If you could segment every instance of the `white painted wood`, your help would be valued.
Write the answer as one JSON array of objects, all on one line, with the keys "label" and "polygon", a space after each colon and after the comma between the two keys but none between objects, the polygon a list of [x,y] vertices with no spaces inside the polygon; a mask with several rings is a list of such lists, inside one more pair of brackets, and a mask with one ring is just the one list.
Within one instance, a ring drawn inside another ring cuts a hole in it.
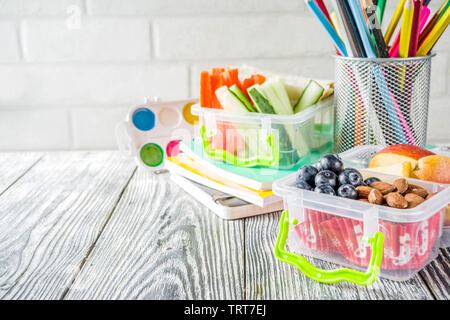
[{"label": "white painted wood", "polygon": [[139,168],[122,197],[112,217],[87,261],[65,298],[70,299],[242,299],[244,294],[243,229],[243,220],[227,221],[222,220],[182,190],[171,181],[168,174],[154,175]]},{"label": "white painted wood", "polygon": [[[334,284],[323,284],[309,279],[293,266],[278,261],[275,257],[273,251],[278,233],[280,214],[275,213],[264,216],[248,218],[245,224],[247,299],[300,299],[304,300],[315,299],[386,299],[390,300],[399,299],[405,300],[412,299],[434,299],[423,280],[417,275],[406,282],[397,282],[379,278],[373,285],[366,287],[345,282]],[[338,266],[317,259],[310,259],[311,263],[320,268],[327,269],[332,269]]]},{"label": "white painted wood", "polygon": [[436,298],[440,300],[450,300],[450,248],[442,248],[440,255],[425,268],[419,273],[423,278]]},{"label": "white painted wood", "polygon": [[31,152],[27,153],[5,152],[0,152],[0,194],[2,194],[7,188],[18,180],[23,175],[34,165],[36,164],[43,155],[43,153],[35,153]]},{"label": "white painted wood", "polygon": [[117,152],[66,152],[48,154],[20,179],[3,193],[0,198],[0,299],[59,299],[73,281],[86,256],[98,237],[135,168],[135,164],[131,161],[121,158]]}]

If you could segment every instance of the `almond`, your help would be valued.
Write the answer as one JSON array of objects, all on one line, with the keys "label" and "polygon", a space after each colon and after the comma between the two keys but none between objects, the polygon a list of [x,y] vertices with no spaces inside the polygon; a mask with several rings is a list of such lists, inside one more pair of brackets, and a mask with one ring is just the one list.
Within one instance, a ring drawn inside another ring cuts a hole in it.
[{"label": "almond", "polygon": [[417,195],[423,198],[426,198],[428,196],[428,192],[425,189],[421,188],[419,189],[413,189],[412,191],[408,191],[408,193],[412,193]]},{"label": "almond", "polygon": [[362,199],[358,199],[359,201],[369,203],[369,200],[365,198],[360,198]]},{"label": "almond", "polygon": [[373,188],[366,186],[358,186],[356,189],[358,193],[358,196],[361,198],[367,199],[369,195],[369,194]]},{"label": "almond", "polygon": [[387,204],[391,207],[396,208],[403,209],[408,207],[408,203],[405,199],[400,193],[396,192],[392,192],[387,195],[386,200]]},{"label": "almond", "polygon": [[412,193],[409,193],[404,196],[405,199],[408,203],[408,208],[413,208],[425,201],[425,199],[416,194]]},{"label": "almond", "polygon": [[370,184],[370,187],[374,188],[378,190],[384,195],[394,191],[396,189],[390,184],[385,182],[377,181]]},{"label": "almond", "polygon": [[426,200],[430,199],[431,198],[437,194],[438,194],[438,192],[434,192],[434,193],[429,194],[426,196]]},{"label": "almond", "polygon": [[381,205],[384,201],[383,195],[382,194],[379,190],[375,189],[372,189],[369,194],[368,199],[369,202],[373,204],[376,204]]},{"label": "almond", "polygon": [[393,185],[397,190],[400,194],[404,194],[408,189],[409,186],[407,180],[403,178],[398,178],[400,179],[396,179],[393,183]]}]

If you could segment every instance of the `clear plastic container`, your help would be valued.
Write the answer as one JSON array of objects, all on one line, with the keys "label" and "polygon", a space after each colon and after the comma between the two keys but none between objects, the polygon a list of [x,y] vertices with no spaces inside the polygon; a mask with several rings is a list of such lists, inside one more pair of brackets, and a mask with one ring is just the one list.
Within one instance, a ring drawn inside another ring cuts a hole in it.
[{"label": "clear plastic container", "polygon": [[[398,281],[407,280],[438,255],[444,215],[450,194],[450,188],[445,185],[411,179],[411,183],[421,186],[429,192],[440,192],[417,207],[409,209],[398,209],[302,190],[295,187],[296,174],[292,174],[284,178],[276,181],[273,186],[273,192],[283,198],[285,211],[281,224],[279,237],[275,250],[277,259],[295,265],[308,276],[318,281],[329,282],[349,281],[366,285],[372,283],[378,276]],[[349,269],[322,270],[310,265],[302,255],[318,258],[347,267]],[[397,177],[381,174],[370,174],[384,181],[392,183]],[[288,245],[289,252],[284,250],[284,244]],[[358,270],[367,270],[366,274]],[[363,173],[364,178],[368,177]]]},{"label": "clear plastic container", "polygon": [[[340,154],[341,157],[344,162],[345,167],[351,167],[359,169],[367,168],[369,164],[372,157],[378,152],[384,148],[383,146],[371,145],[366,145],[353,148],[347,151]],[[441,247],[443,248],[450,247],[450,202],[446,209],[444,220],[443,229],[441,240]],[[448,183],[447,186],[450,186]]]},{"label": "clear plastic container", "polygon": [[192,107],[192,114],[199,116],[200,133],[203,143],[204,152],[209,158],[240,166],[249,167],[259,166],[282,169],[290,169],[312,161],[312,156],[331,152],[333,148],[334,110],[333,95],[302,112],[289,116],[255,113],[236,114],[220,109],[202,108],[198,105]]}]

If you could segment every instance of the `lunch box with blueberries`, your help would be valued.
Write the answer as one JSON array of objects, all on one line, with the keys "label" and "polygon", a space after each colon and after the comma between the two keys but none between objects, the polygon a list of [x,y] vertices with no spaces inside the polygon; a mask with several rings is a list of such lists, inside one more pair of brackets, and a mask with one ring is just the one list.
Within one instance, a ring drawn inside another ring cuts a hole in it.
[{"label": "lunch box with blueberries", "polygon": [[[380,173],[370,173],[350,167],[351,161],[338,157],[337,163],[324,156],[315,165],[302,167],[300,171],[273,182],[273,192],[284,199],[284,209],[274,255],[281,261],[294,265],[310,278],[325,283],[345,281],[366,285],[373,283],[378,276],[392,280],[401,281],[409,279],[438,255],[445,211],[450,194],[450,188],[444,184],[406,178],[406,179]],[[317,258],[340,265],[345,267],[331,270],[320,269],[311,264],[305,256]],[[428,199],[419,201],[415,198],[405,204],[406,194],[420,190]],[[346,173],[333,175],[324,171],[340,172],[345,168]],[[367,188],[357,188],[358,184]],[[314,189],[309,186],[316,185]]]}]

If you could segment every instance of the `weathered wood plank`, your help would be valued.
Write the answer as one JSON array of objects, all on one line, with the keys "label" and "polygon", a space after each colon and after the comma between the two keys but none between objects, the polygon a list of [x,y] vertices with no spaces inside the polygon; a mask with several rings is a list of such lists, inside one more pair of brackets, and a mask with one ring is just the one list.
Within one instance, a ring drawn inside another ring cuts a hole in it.
[{"label": "weathered wood plank", "polygon": [[[384,279],[377,280],[373,285],[366,287],[346,283],[330,284],[322,284],[309,279],[293,266],[278,261],[273,254],[273,250],[278,233],[280,212],[246,219],[245,226],[247,299],[305,299],[375,299],[388,300],[400,299],[404,300],[413,299],[434,299],[423,280],[417,275],[406,282],[397,282]],[[310,259],[311,263],[323,269],[329,269],[336,268],[336,266],[317,259]]]},{"label": "weathered wood plank", "polygon": [[441,249],[440,255],[425,268],[420,272],[420,274],[436,298],[440,300],[450,300],[450,248],[445,249]]},{"label": "weathered wood plank", "polygon": [[58,299],[72,282],[88,252],[94,244],[110,215],[121,194],[135,169],[134,163],[121,157],[118,152],[86,152],[49,153],[37,163],[26,175],[4,192],[0,199],[0,297],[4,299]]},{"label": "weathered wood plank", "polygon": [[35,165],[44,154],[36,152],[23,153],[13,152],[0,152],[0,195],[9,187],[25,174],[33,165]]},{"label": "weathered wood plank", "polygon": [[80,273],[66,295],[65,299],[242,299],[244,294],[243,249],[243,221],[223,221],[187,194],[168,179],[168,174],[154,175],[139,168],[118,204],[112,217]]}]

